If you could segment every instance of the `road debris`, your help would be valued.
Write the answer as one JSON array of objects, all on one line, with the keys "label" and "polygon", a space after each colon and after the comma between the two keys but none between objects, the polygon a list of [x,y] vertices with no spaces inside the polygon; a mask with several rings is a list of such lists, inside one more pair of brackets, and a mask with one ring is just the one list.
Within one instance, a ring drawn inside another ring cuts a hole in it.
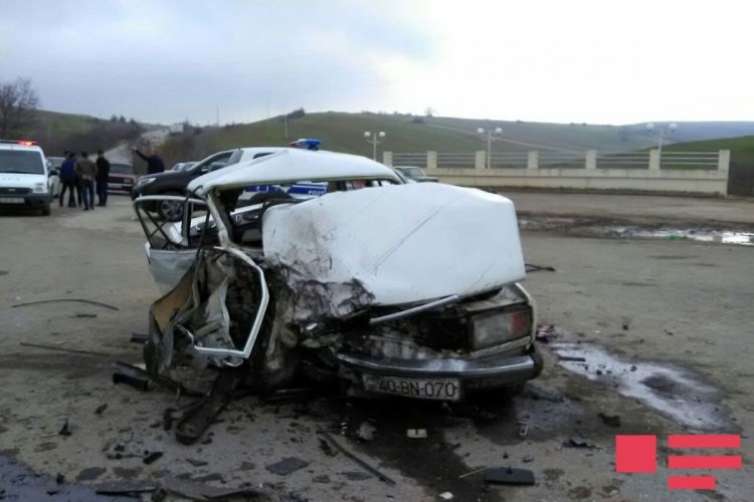
[{"label": "road debris", "polygon": [[586,358],[584,357],[576,356],[572,356],[558,355],[558,357],[560,361],[571,362],[586,362]]},{"label": "road debris", "polygon": [[308,466],[311,463],[296,457],[287,457],[279,461],[265,466],[268,471],[277,475],[286,476],[292,473]]},{"label": "road debris", "polygon": [[537,328],[535,336],[535,339],[539,342],[547,344],[560,336],[559,330],[555,325],[551,324],[540,324]]},{"label": "road debris", "polygon": [[71,318],[81,319],[86,318],[97,318],[97,314],[87,313],[75,313]]},{"label": "road debris", "polygon": [[406,436],[411,439],[425,439],[428,437],[427,430],[422,428],[418,429],[414,428],[411,428],[406,430]]},{"label": "road debris", "polygon": [[368,422],[364,421],[359,426],[355,432],[356,437],[363,441],[373,441],[376,430],[375,426]]},{"label": "road debris", "polygon": [[107,409],[108,405],[107,403],[104,403],[100,405],[94,410],[94,413],[97,415],[102,415],[105,410]]},{"label": "road debris", "polygon": [[[488,470],[488,467],[484,467],[476,469],[473,470],[458,476],[458,479],[463,479],[465,478],[485,471]],[[507,456],[503,457],[507,459]]]},{"label": "road debris", "polygon": [[58,434],[62,436],[70,436],[72,435],[72,431],[68,419],[65,419],[64,423],[62,427],[59,431]]},{"label": "road debris", "polygon": [[97,494],[115,496],[123,496],[137,498],[142,494],[156,491],[160,487],[158,483],[154,481],[136,480],[121,480],[117,481],[111,481],[100,483],[94,486]]},{"label": "road debris", "polygon": [[163,452],[157,451],[153,451],[155,452],[147,452],[143,458],[143,460],[142,460],[144,464],[149,465],[155,462],[163,456]]},{"label": "road debris", "polygon": [[220,372],[213,384],[211,391],[208,395],[197,400],[183,415],[177,424],[175,435],[177,440],[183,444],[194,444],[202,435],[230,401],[234,390],[242,380],[243,376],[240,370],[232,368],[225,371]]},{"label": "road debris", "polygon": [[322,437],[318,437],[320,450],[327,456],[333,457],[337,455],[337,451],[335,451],[327,440]]},{"label": "road debris", "polygon": [[497,484],[519,486],[529,486],[535,484],[535,479],[532,471],[525,469],[506,467],[501,468],[491,468],[486,470],[484,481],[490,484]]},{"label": "road debris", "polygon": [[127,363],[120,362],[116,362],[115,366],[116,368],[112,375],[112,382],[115,384],[125,384],[142,391],[149,391],[152,387],[152,380],[145,371]]},{"label": "road debris", "polygon": [[572,437],[567,440],[563,442],[563,446],[569,448],[595,449],[596,447],[594,444],[590,443],[585,439],[581,437]]},{"label": "road debris", "polygon": [[524,395],[534,400],[540,400],[555,403],[561,403],[565,401],[565,399],[563,395],[556,391],[531,382],[526,385]]},{"label": "road debris", "polygon": [[16,304],[11,306],[13,308],[17,308],[37,305],[55,303],[64,303],[68,302],[81,303],[98,306],[104,308],[115,311],[120,310],[117,307],[101,302],[84,299],[74,298],[71,299],[67,298],[62,299],[55,299],[35,301]]},{"label": "road debris", "polygon": [[455,497],[454,496],[451,492],[444,492],[440,494],[439,497],[444,500],[451,500]]},{"label": "road debris", "polygon": [[605,424],[611,427],[615,427],[617,428],[621,426],[621,419],[619,415],[609,415],[601,412],[597,414],[604,424]]},{"label": "road debris", "polygon": [[325,431],[319,431],[319,434],[327,440],[334,447],[353,461],[382,481],[390,485],[395,485],[396,482],[349,451],[335,440],[330,434]]},{"label": "road debris", "polygon": [[41,349],[55,351],[77,354],[101,357],[112,357],[112,355],[105,353],[86,350],[76,349],[72,349],[58,346],[34,343],[26,342],[21,342],[19,345],[24,347],[28,347]]},{"label": "road debris", "polygon": [[537,265],[533,264],[526,263],[525,265],[526,269],[526,272],[529,273],[541,271],[548,271],[555,272],[556,270],[554,267],[550,266]]},{"label": "road debris", "polygon": [[142,344],[146,343],[149,338],[149,334],[137,333],[133,332],[131,335],[130,341],[131,343]]}]

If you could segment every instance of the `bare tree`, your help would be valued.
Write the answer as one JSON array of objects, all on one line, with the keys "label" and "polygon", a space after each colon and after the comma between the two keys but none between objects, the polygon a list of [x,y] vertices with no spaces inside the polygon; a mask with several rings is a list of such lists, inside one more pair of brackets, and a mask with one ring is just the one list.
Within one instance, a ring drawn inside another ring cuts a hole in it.
[{"label": "bare tree", "polygon": [[32,119],[39,101],[37,93],[33,87],[30,79],[18,78],[12,82],[0,82],[0,137],[6,136],[12,132],[17,132],[24,127],[27,126]]}]

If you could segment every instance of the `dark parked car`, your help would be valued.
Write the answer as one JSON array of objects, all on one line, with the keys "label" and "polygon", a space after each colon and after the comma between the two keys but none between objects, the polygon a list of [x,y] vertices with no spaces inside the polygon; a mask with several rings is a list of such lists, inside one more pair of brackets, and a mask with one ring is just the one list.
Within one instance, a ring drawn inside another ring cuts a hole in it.
[{"label": "dark parked car", "polygon": [[108,178],[108,192],[122,192],[131,193],[138,177],[135,173],[132,165],[123,163],[110,163],[110,172]]},{"label": "dark parked car", "polygon": [[[139,178],[131,194],[133,199],[143,196],[160,195],[175,195],[180,196],[185,195],[186,188],[190,181],[197,177],[212,171],[231,165],[247,161],[279,151],[281,148],[271,147],[257,148],[241,148],[219,152],[208,157],[186,169],[178,171],[169,170],[162,173],[144,175]],[[179,221],[183,214],[183,204],[176,201],[164,200],[157,202],[150,210],[158,213],[161,218],[170,221]]]}]

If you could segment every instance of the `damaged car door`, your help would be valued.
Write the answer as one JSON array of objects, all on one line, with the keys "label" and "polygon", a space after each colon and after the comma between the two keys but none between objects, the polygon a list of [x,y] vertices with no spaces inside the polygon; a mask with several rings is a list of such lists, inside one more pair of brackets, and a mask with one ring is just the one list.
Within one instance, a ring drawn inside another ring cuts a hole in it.
[{"label": "damaged car door", "polygon": [[[179,196],[161,195],[159,196],[144,196],[134,200],[134,209],[147,239],[145,243],[145,253],[150,272],[161,292],[166,293],[176,285],[194,262],[204,226],[208,224],[208,213],[205,201]],[[175,222],[160,218],[160,214],[149,209],[160,202],[169,202],[183,205],[183,220]]]}]

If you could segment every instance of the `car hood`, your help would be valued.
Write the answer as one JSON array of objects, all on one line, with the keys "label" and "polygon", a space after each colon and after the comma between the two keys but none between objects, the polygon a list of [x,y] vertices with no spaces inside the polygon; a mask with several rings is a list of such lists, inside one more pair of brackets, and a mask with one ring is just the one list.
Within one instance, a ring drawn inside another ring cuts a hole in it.
[{"label": "car hood", "polygon": [[31,187],[36,183],[46,183],[47,179],[47,176],[43,174],[31,174],[9,173],[0,173],[0,187]]},{"label": "car hood", "polygon": [[322,285],[359,283],[372,299],[370,303],[377,305],[394,305],[415,303],[452,295],[473,295],[521,280],[526,276],[514,205],[509,199],[482,191],[437,183],[413,183],[409,184],[332,193],[302,203],[270,207],[263,216],[263,247],[266,262],[285,268],[303,284],[317,283]]}]

